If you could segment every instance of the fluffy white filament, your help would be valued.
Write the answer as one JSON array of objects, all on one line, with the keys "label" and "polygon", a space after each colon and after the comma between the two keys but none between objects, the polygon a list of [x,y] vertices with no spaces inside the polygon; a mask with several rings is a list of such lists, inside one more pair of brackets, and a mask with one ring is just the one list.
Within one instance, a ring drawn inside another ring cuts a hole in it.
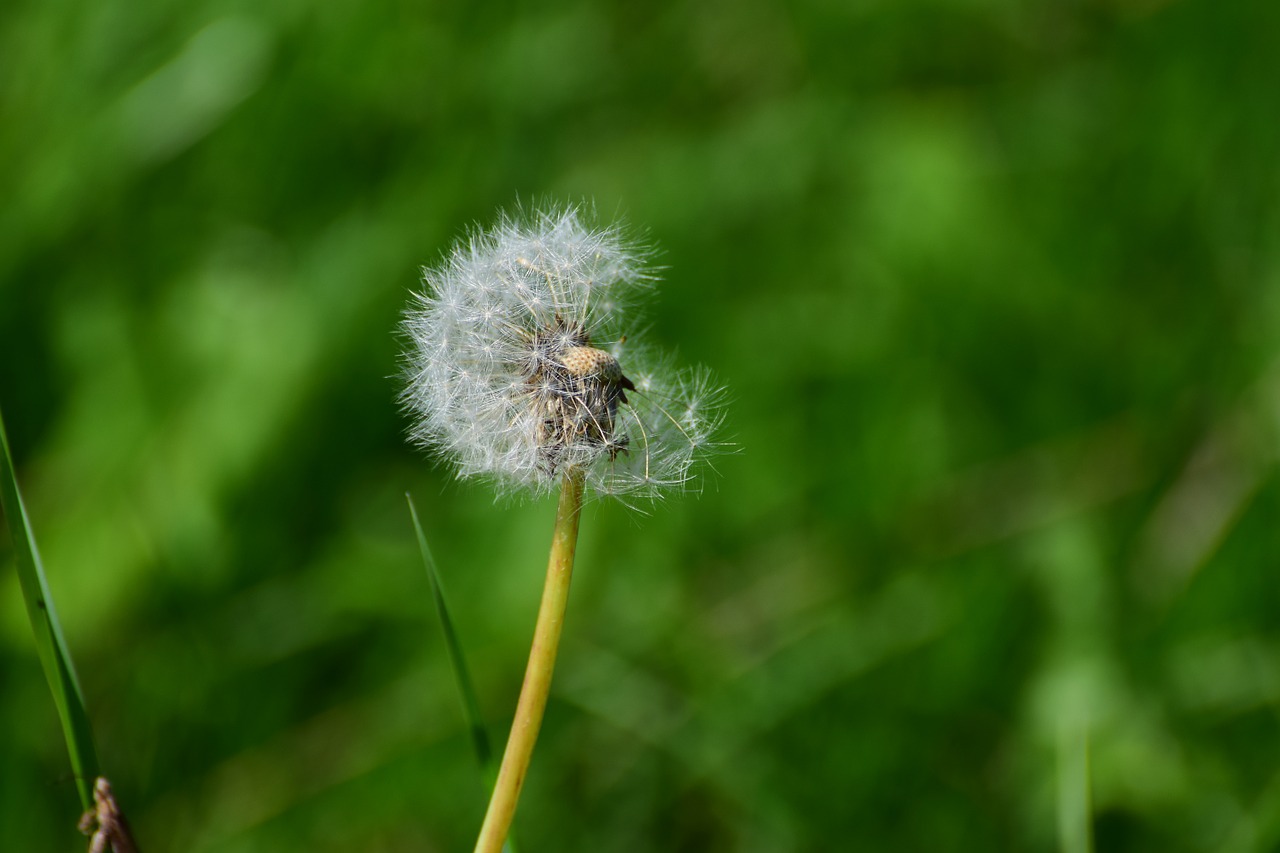
[{"label": "fluffy white filament", "polygon": [[402,326],[409,341],[402,405],[415,417],[410,436],[416,443],[439,450],[456,464],[459,477],[486,476],[503,491],[552,492],[569,466],[584,470],[588,487],[600,494],[653,497],[691,482],[693,465],[710,450],[720,421],[719,392],[705,372],[677,373],[649,364],[629,336],[628,311],[652,284],[642,252],[627,244],[618,228],[588,228],[576,207],[542,210],[526,216],[503,216],[491,230],[475,232],[438,267],[424,270],[425,292],[415,294]]}]

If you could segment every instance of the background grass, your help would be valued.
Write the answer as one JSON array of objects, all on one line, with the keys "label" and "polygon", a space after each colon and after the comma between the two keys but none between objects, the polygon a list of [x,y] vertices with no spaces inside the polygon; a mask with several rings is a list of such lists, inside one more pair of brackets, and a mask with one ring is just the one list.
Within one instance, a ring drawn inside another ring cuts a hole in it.
[{"label": "background grass", "polygon": [[[433,263],[466,226],[523,197],[587,198],[647,229],[668,268],[650,334],[689,363],[710,364],[734,393],[729,430],[742,446],[701,499],[675,498],[645,519],[603,502],[588,508],[561,664],[516,828],[527,851],[1055,850],[1061,732],[1087,732],[1098,850],[1272,850],[1280,841],[1279,409],[1280,405],[1279,5],[1241,2],[804,2],[593,3],[7,2],[0,14],[0,398],[29,510],[106,767],[147,851],[469,850],[485,801],[402,495],[414,492],[495,734],[514,708],[550,534],[551,503],[504,507],[403,445],[393,330],[421,263]],[[7,532],[0,554],[0,826],[12,850],[76,850],[77,792],[24,615]]]}]

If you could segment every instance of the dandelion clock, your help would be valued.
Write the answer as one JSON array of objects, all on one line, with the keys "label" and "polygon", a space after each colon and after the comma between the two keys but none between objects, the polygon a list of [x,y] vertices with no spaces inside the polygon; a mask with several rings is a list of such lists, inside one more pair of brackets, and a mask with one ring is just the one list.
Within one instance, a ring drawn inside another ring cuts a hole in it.
[{"label": "dandelion clock", "polygon": [[694,484],[696,465],[717,447],[721,392],[704,370],[675,371],[642,346],[635,311],[656,283],[643,250],[628,242],[620,227],[595,227],[578,207],[559,207],[501,216],[494,228],[472,232],[439,266],[424,271],[425,290],[415,295],[401,327],[408,342],[402,405],[413,418],[410,439],[452,462],[459,477],[488,479],[501,494],[560,494],[547,577],[526,676],[512,728],[476,851],[500,851],[509,829],[546,702],[572,571],[580,509],[587,494],[654,500]]}]

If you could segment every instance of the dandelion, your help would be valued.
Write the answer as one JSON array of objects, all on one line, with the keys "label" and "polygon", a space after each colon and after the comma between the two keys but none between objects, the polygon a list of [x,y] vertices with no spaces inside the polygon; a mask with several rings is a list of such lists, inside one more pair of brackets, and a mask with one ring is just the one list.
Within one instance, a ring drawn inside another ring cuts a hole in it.
[{"label": "dandelion", "polygon": [[522,692],[476,851],[499,852],[508,833],[546,703],[572,573],[580,511],[585,493],[655,499],[692,483],[695,465],[713,449],[721,418],[720,393],[705,371],[673,372],[633,342],[635,307],[655,282],[643,251],[628,243],[619,227],[589,228],[577,207],[560,207],[521,216],[502,216],[492,230],[475,232],[437,268],[423,271],[427,290],[415,295],[402,327],[409,342],[402,404],[414,418],[411,440],[441,453],[456,465],[458,476],[490,478],[502,493],[548,494],[561,487],[547,576]]},{"label": "dandelion", "polygon": [[718,393],[704,372],[674,373],[651,364],[647,353],[630,340],[629,314],[654,283],[643,252],[627,244],[619,228],[589,229],[577,209],[571,207],[539,212],[527,221],[505,215],[491,231],[475,233],[438,268],[424,271],[428,291],[416,295],[403,326],[410,343],[407,386],[401,401],[415,418],[411,439],[454,460],[459,477],[483,476],[495,481],[501,492],[551,493],[567,471],[581,472],[589,489],[597,494],[654,498],[691,482],[693,467],[712,447],[719,420]]}]

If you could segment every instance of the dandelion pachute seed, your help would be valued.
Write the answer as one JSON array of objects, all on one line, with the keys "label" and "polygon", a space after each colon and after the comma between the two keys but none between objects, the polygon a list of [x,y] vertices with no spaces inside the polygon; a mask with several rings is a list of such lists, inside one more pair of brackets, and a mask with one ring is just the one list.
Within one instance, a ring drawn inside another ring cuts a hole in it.
[{"label": "dandelion pachute seed", "polygon": [[589,227],[578,207],[562,207],[519,216],[503,216],[492,229],[474,232],[437,267],[424,270],[425,291],[416,295],[402,326],[409,340],[403,405],[415,417],[411,438],[452,458],[461,477],[488,476],[504,491],[552,492],[568,469],[583,470],[587,486],[596,493],[656,498],[666,489],[686,485],[696,463],[715,447],[714,436],[720,422],[719,391],[704,373],[676,373],[651,364],[626,335],[635,321],[630,313],[655,282],[642,250],[626,241],[620,229]]}]

